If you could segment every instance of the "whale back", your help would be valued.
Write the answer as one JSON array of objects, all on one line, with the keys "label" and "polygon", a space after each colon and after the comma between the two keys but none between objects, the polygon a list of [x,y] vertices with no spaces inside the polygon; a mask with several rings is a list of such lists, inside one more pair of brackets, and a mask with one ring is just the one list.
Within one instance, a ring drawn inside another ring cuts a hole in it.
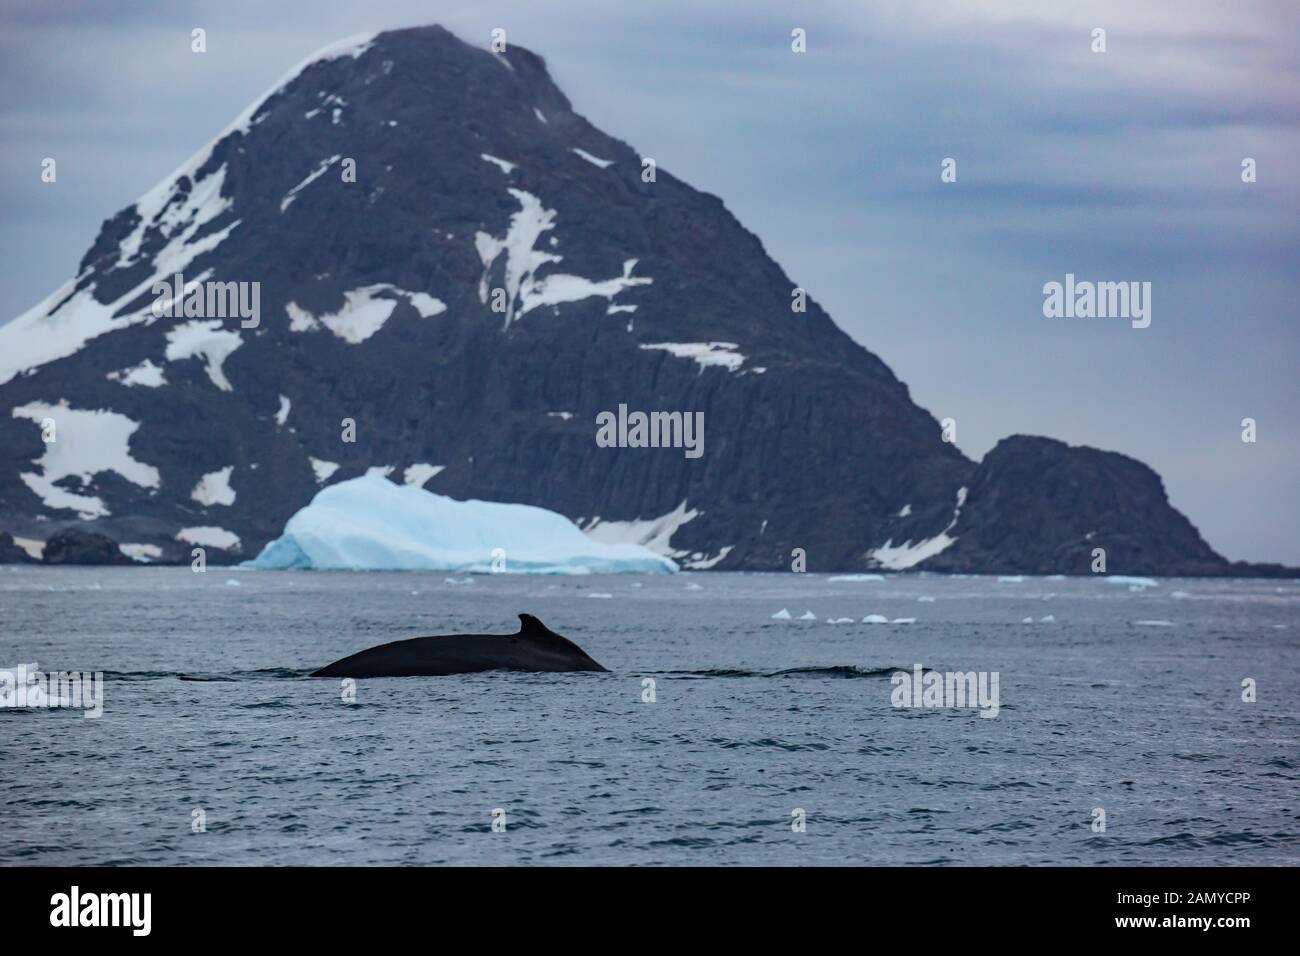
[{"label": "whale back", "polygon": [[514,634],[460,634],[415,638],[393,642],[356,653],[314,672],[312,676],[331,677],[431,676],[492,670],[512,670],[554,672],[607,670],[572,642],[551,630],[532,614],[519,614],[520,630]]}]

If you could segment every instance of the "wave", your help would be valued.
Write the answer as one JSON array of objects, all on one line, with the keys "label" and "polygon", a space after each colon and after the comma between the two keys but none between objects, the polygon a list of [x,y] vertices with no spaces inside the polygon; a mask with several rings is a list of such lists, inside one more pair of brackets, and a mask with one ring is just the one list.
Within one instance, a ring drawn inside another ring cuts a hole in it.
[{"label": "wave", "polygon": [[892,667],[878,668],[864,668],[851,665],[833,665],[790,668],[774,671],[766,671],[742,669],[718,669],[671,671],[659,672],[667,676],[694,678],[802,678],[807,677],[841,679],[866,678],[889,676],[901,670],[908,671],[907,668]]}]

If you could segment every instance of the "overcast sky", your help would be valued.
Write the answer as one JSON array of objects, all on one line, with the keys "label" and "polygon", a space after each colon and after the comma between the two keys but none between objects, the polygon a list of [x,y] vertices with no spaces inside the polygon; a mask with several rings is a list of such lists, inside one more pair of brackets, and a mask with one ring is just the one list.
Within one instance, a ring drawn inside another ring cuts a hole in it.
[{"label": "overcast sky", "polygon": [[[696,187],[715,193],[850,334],[885,360],[935,416],[956,418],[959,447],[976,459],[1009,433],[1043,434],[1134,455],[1161,473],[1172,500],[1228,558],[1300,563],[1300,331],[1296,331],[1300,282],[1300,5],[1291,0],[1062,2],[1047,0],[927,0],[796,3],[425,2],[97,2],[0,0],[0,292],[0,322],[15,317],[71,276],[101,223],[175,168],[299,60],[333,40],[359,32],[437,22],[483,45],[494,27],[542,56],[578,111]],[[1042,287],[1069,272],[1083,279],[1152,282],[1152,326],[1044,317]],[[58,184],[40,183],[40,161],[58,159]],[[208,53],[189,52],[193,27],[207,30]],[[793,27],[807,30],[807,54],[789,50]],[[1244,417],[1258,420],[1257,444],[1239,439]],[[957,160],[957,183],[939,182],[944,157]],[[1240,181],[1245,156],[1257,160],[1258,182]],[[1095,27],[1107,30],[1105,54],[1090,51]]]}]

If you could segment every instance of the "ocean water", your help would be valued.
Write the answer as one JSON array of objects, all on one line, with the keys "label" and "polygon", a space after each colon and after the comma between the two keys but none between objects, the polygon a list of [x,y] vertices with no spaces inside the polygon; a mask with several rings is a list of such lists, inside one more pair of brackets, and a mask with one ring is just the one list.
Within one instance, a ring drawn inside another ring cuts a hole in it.
[{"label": "ocean water", "polygon": [[[0,566],[0,668],[35,661],[48,669],[106,671],[103,717],[86,720],[78,710],[0,709],[0,864],[775,864],[1294,864],[1300,861],[1300,794],[1297,790],[1300,582],[1165,579],[1141,589],[1096,579],[899,576],[871,582],[792,574],[700,574],[566,578],[393,573],[262,572],[213,568],[50,569]],[[515,631],[519,611],[532,612],[611,669],[611,674],[497,674],[357,681],[356,703],[343,702],[340,681],[306,678],[307,671],[375,643],[432,633]],[[894,708],[890,673],[919,664],[938,671],[998,672],[1000,709],[994,719],[969,708]],[[916,619],[910,624],[862,625],[867,614]],[[1243,679],[1256,681],[1256,702],[1242,702]],[[1105,810],[1105,832],[1094,832],[1095,809]],[[504,811],[504,833],[491,828],[495,810]],[[197,809],[207,829],[192,832]],[[772,620],[785,607],[796,620]]]}]

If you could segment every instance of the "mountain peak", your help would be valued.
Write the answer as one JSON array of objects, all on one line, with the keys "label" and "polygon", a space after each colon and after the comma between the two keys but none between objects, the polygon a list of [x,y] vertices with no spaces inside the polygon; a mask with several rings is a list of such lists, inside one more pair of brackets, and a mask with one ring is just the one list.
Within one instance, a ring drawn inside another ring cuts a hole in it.
[{"label": "mountain peak", "polygon": [[[716,198],[697,191],[575,114],[538,55],[512,45],[502,55],[468,45],[438,26],[353,37],[310,56],[169,177],[104,223],[74,279],[0,332],[0,436],[12,453],[0,476],[0,531],[43,541],[65,526],[106,534],[133,554],[182,561],[198,546],[230,561],[256,554],[321,487],[373,472],[452,497],[537,505],[567,515],[599,541],[647,544],[689,568],[785,569],[800,548],[812,570],[870,568],[885,554],[900,567],[940,567],[944,561],[1015,565],[1020,558],[974,531],[1002,520],[993,500],[1028,507],[1022,496],[985,495],[1003,469],[968,462],[880,359],[852,341],[811,298],[795,309],[796,285]],[[698,456],[673,445],[597,442],[597,422],[616,413],[701,418]],[[1189,552],[1164,551],[1165,571],[1208,568],[1222,559],[1184,535]],[[1076,507],[1075,499],[1039,495],[1034,508]],[[1164,531],[1155,517],[1138,522],[1143,541]],[[1077,572],[1072,550],[1052,567]],[[1182,523],[1160,492],[1160,514]],[[1122,480],[1109,464],[1098,479]]]}]

